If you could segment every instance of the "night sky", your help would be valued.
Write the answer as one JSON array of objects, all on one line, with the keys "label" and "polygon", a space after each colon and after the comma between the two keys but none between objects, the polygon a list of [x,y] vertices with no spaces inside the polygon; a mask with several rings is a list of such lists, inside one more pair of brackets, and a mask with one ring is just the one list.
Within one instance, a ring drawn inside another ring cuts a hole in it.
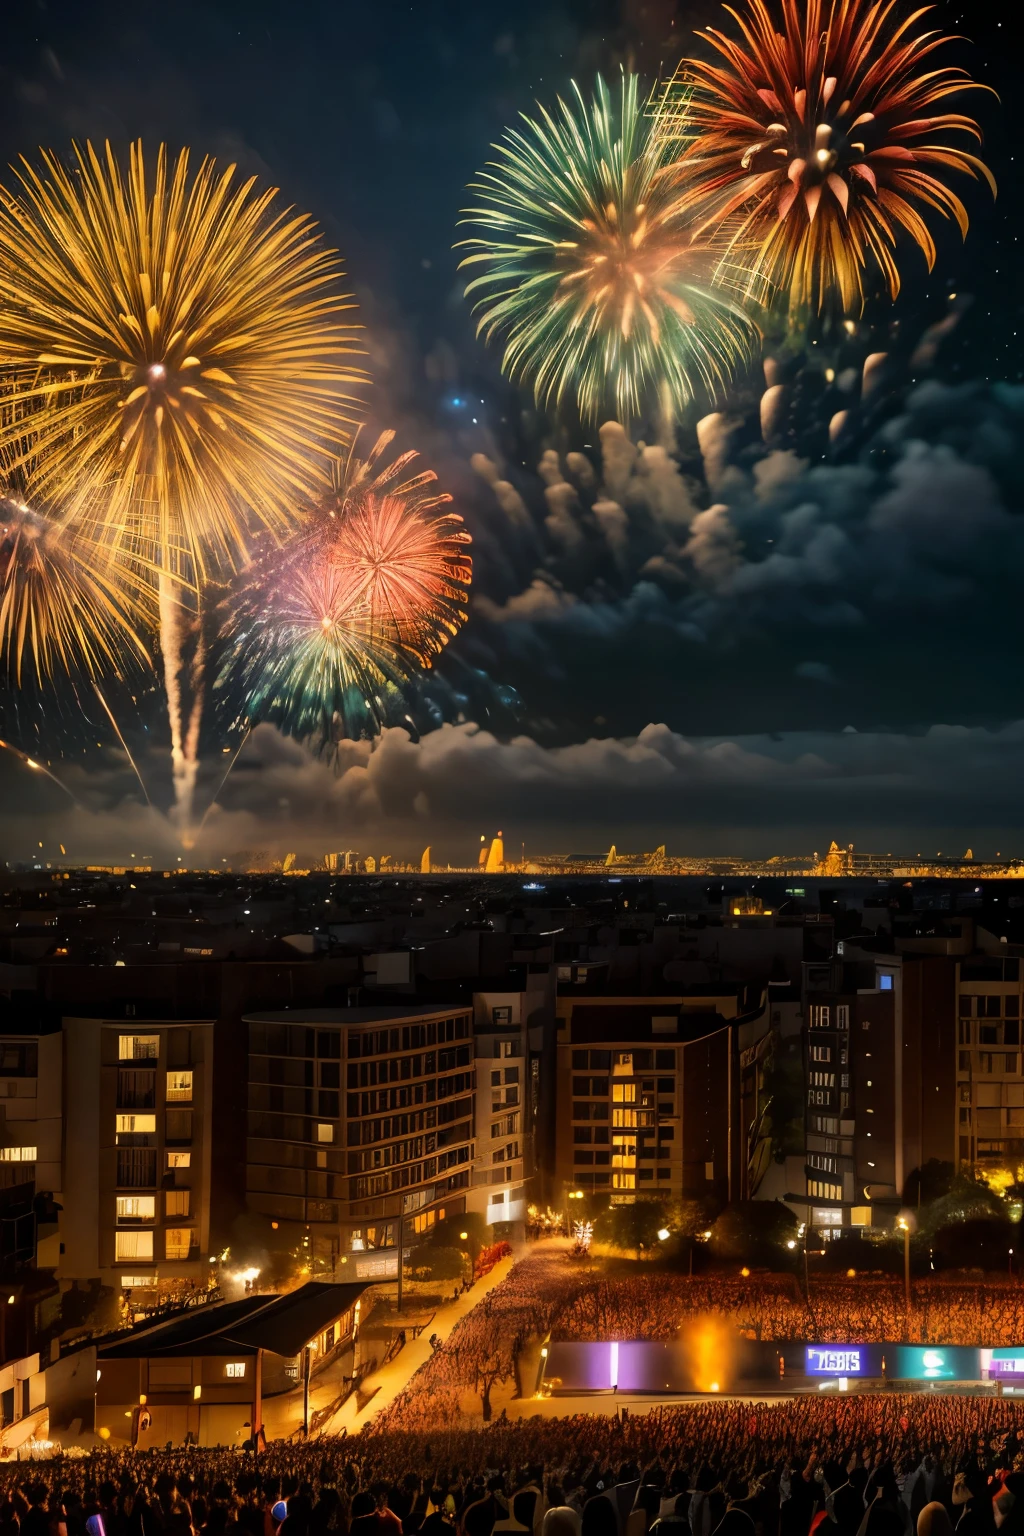
[{"label": "night sky", "polygon": [[[758,423],[761,375],[739,381],[729,402],[724,469],[699,452],[693,412],[654,475],[634,467],[620,498],[630,515],[626,547],[611,544],[593,504],[608,495],[598,433],[542,417],[475,338],[452,247],[466,186],[504,126],[569,85],[631,63],[652,80],[693,46],[693,31],[725,17],[714,1],[488,5],[190,1],[159,7],[100,0],[28,4],[7,15],[0,69],[0,159],[85,137],[187,144],[270,180],[317,217],[344,256],[375,380],[366,402],[370,428],[393,426],[439,470],[475,537],[472,619],[426,694],[420,727],[442,719],[455,727],[343,755],[340,774],[275,739],[254,743],[210,824],[222,850],[342,837],[413,852],[428,830],[454,860],[501,821],[536,846],[667,841],[672,850],[815,848],[827,840],[1024,853],[1024,814],[1018,802],[1024,713],[1019,612],[1024,552],[1024,382],[1019,159],[1014,134],[1020,57],[1008,6],[939,4],[936,25],[968,35],[955,56],[1003,99],[973,94],[963,106],[980,119],[1000,198],[956,178],[972,218],[967,243],[935,220],[940,260],[930,276],[917,250],[903,250],[904,292],[895,306],[875,300],[835,368],[858,373],[868,351],[887,352],[879,384],[833,449],[824,428],[844,400],[823,385],[820,359],[777,353],[791,386],[777,436],[766,445]],[[9,760],[0,763],[0,791],[9,806],[0,855],[18,859],[62,828],[94,857],[141,813],[115,754],[105,748],[68,769],[87,811],[77,813]],[[33,730],[0,694],[4,734],[39,749]],[[564,456],[582,450],[592,460],[594,487],[583,484]],[[487,479],[510,487],[524,516],[511,519]],[[924,332],[952,316],[942,335],[921,349]],[[551,496],[551,462],[569,486]]]}]

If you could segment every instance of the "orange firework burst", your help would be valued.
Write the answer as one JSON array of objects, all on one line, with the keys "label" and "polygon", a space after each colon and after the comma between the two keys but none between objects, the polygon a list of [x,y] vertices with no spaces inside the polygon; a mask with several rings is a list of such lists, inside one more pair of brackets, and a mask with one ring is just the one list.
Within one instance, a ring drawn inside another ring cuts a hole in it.
[{"label": "orange firework burst", "polygon": [[731,245],[752,259],[753,281],[786,293],[791,307],[822,306],[836,293],[845,312],[862,307],[864,268],[876,264],[894,298],[901,287],[895,246],[901,230],[910,236],[932,268],[937,252],[922,209],[953,218],[965,235],[969,220],[963,203],[936,172],[954,170],[996,184],[980,158],[949,142],[951,134],[980,140],[980,128],[971,117],[934,108],[962,90],[985,89],[958,66],[924,67],[948,38],[941,33],[912,31],[923,9],[900,21],[894,0],[783,0],[781,29],[764,0],[748,0],[744,15],[727,7],[741,30],[740,40],[710,29],[706,35],[724,63],[684,60],[675,77],[697,136],[676,165],[681,202],[707,222],[738,218]]},{"label": "orange firework burst", "polygon": [[395,433],[384,432],[364,461],[350,453],[335,463],[331,491],[304,509],[304,530],[283,548],[268,549],[238,578],[225,602],[224,650],[217,687],[232,699],[241,692],[248,724],[267,719],[289,734],[328,749],[341,738],[376,734],[414,686],[417,669],[429,667],[466,619],[467,589],[471,580],[470,537],[458,515],[448,510],[452,497],[437,492],[435,472],[404,473],[417,455],[409,451],[382,468],[380,462]]},{"label": "orange firework burst", "polygon": [[421,666],[429,666],[466,620],[465,605],[472,572],[468,546],[471,541],[460,516],[448,510],[452,496],[435,491],[436,473],[427,469],[403,479],[405,469],[418,455],[410,450],[382,468],[377,467],[395,433],[382,433],[365,461],[351,456],[338,465],[331,494],[319,502],[314,514],[319,536],[329,542],[331,559],[346,570],[369,614],[373,634],[388,645],[408,654]]}]

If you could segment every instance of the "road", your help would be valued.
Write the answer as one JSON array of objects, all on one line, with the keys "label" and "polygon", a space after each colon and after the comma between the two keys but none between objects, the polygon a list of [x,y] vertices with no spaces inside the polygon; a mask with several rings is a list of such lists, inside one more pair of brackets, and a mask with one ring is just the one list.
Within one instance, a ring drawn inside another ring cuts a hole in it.
[{"label": "road", "polygon": [[360,1412],[357,1394],[353,1393],[324,1428],[325,1433],[336,1434],[345,1429],[350,1435],[365,1427],[404,1390],[413,1376],[430,1357],[429,1335],[434,1332],[442,1341],[446,1340],[458,1322],[480,1303],[487,1294],[507,1276],[514,1262],[521,1257],[525,1249],[503,1260],[466,1292],[436,1310],[429,1325],[417,1339],[410,1339],[402,1350],[385,1366],[364,1381],[362,1396],[368,1391],[375,1393]]}]

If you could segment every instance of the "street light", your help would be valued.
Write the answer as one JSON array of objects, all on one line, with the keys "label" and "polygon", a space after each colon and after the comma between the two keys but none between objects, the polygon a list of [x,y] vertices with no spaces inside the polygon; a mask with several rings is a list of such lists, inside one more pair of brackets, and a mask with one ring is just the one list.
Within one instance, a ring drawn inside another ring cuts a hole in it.
[{"label": "street light", "polygon": [[659,1241],[664,1242],[670,1237],[670,1232],[668,1228],[663,1227],[657,1231],[657,1237]]},{"label": "street light", "polygon": [[910,1253],[910,1240],[915,1221],[914,1213],[908,1210],[903,1210],[897,1218],[896,1227],[903,1233],[904,1245],[904,1275],[905,1309],[908,1331],[910,1319],[911,1296]]}]

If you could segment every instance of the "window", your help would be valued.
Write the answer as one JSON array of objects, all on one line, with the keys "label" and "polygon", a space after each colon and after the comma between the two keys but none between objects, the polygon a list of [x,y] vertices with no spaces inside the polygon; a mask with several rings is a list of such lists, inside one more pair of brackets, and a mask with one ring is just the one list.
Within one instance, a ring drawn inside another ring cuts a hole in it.
[{"label": "window", "polygon": [[633,1068],[633,1056],[631,1052],[615,1052],[613,1058],[613,1073],[617,1076],[628,1076],[632,1074]]},{"label": "window", "polygon": [[634,1109],[623,1109],[615,1108],[613,1112],[612,1121],[613,1127],[626,1128],[636,1128],[638,1112]]},{"label": "window", "polygon": [[119,1141],[121,1136],[138,1135],[153,1135],[156,1131],[156,1115],[151,1113],[136,1114],[126,1113],[117,1113],[116,1118],[116,1134]]},{"label": "window", "polygon": [[500,1040],[496,1042],[496,1046],[495,1055],[500,1058],[513,1058],[518,1054],[515,1048],[515,1042],[510,1039],[506,1040]]},{"label": "window", "polygon": [[636,1177],[635,1173],[627,1173],[615,1172],[612,1176],[612,1187],[616,1189],[631,1190],[635,1189],[636,1181]]},{"label": "window", "polygon": [[835,1088],[835,1074],[830,1072],[812,1071],[810,1074],[810,1084],[815,1087],[831,1088]]},{"label": "window", "polygon": [[157,1182],[157,1155],[155,1150],[145,1149],[126,1149],[118,1147],[117,1155],[117,1185],[121,1188],[137,1189],[142,1188],[154,1188]]},{"label": "window", "polygon": [[116,1196],[116,1213],[118,1221],[155,1221],[155,1196]]},{"label": "window", "polygon": [[878,978],[879,990],[893,990],[894,984],[894,978],[892,973],[881,973]]},{"label": "window", "polygon": [[193,1095],[193,1072],[189,1070],[167,1071],[166,1099],[168,1103],[180,1102],[185,1103],[191,1103]]},{"label": "window", "polygon": [[35,1162],[37,1158],[37,1147],[0,1147],[0,1162],[24,1163]]},{"label": "window", "polygon": [[810,1028],[828,1029],[830,1025],[830,1005],[811,1005],[809,1012],[810,1016]]},{"label": "window", "polygon": [[848,1030],[849,1026],[849,1005],[837,1005],[836,1013],[837,1017],[837,1028],[842,1031]]},{"label": "window", "polygon": [[150,1060],[154,1061],[158,1059],[160,1038],[158,1035],[121,1035],[119,1039],[119,1060]]},{"label": "window", "polygon": [[165,1113],[165,1138],[168,1143],[190,1141],[192,1136],[192,1114],[190,1110],[176,1109],[168,1109]]},{"label": "window", "polygon": [[168,1151],[166,1155],[167,1157],[167,1170],[186,1169],[190,1168],[191,1162],[191,1151]]},{"label": "window", "polygon": [[225,1365],[225,1376],[229,1379],[243,1379],[246,1374],[246,1366],[245,1362],[230,1362]]},{"label": "window", "polygon": [[321,1122],[317,1124],[317,1141],[321,1143],[332,1143],[334,1140],[334,1128],[333,1124]]},{"label": "window", "polygon": [[165,1232],[165,1256],[167,1260],[182,1260],[187,1259],[192,1246],[193,1232],[192,1228],[168,1228]]},{"label": "window", "polygon": [[171,1190],[165,1191],[165,1214],[166,1218],[179,1217],[187,1217],[190,1213],[190,1190]]},{"label": "window", "polygon": [[839,1201],[842,1199],[842,1186],[837,1184],[822,1180],[808,1179],[807,1184],[808,1196]]},{"label": "window", "polygon": [[612,1084],[612,1098],[614,1103],[623,1104],[636,1104],[636,1083],[619,1084]]},{"label": "window", "polygon": [[132,1260],[153,1261],[153,1233],[149,1231],[116,1231],[115,1236],[115,1252],[117,1262]]},{"label": "window", "polygon": [[827,1063],[831,1062],[831,1047],[814,1045],[810,1049],[810,1056],[812,1061]]}]

